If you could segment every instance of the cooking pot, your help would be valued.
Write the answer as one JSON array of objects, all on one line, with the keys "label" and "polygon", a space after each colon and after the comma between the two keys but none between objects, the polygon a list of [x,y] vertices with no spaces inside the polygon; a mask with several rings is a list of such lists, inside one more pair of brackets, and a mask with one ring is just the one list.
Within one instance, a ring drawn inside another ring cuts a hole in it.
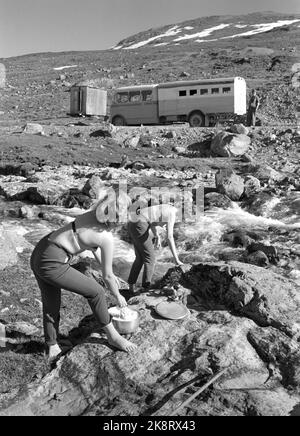
[{"label": "cooking pot", "polygon": [[112,317],[112,322],[117,331],[121,334],[131,334],[135,332],[138,329],[139,325],[139,314],[136,310],[130,309],[131,312],[134,313],[134,317],[129,319],[123,319],[118,316],[116,316],[116,309],[119,309],[117,308],[110,308],[108,310]]}]

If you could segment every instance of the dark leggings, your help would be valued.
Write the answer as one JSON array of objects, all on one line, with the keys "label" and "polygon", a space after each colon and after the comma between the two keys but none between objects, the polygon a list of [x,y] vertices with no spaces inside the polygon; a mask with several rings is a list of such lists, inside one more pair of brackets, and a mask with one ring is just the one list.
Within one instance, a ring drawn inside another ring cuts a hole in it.
[{"label": "dark leggings", "polygon": [[145,288],[150,286],[155,266],[155,254],[154,247],[152,239],[150,232],[150,224],[142,220],[135,222],[129,222],[128,226],[128,230],[131,238],[134,245],[135,253],[136,257],[131,269],[128,281],[128,283],[132,285],[136,283],[138,279],[141,270],[144,265],[143,280],[142,284]]},{"label": "dark leggings", "polygon": [[60,309],[61,301],[61,288],[83,296],[86,298],[95,316],[101,327],[104,327],[109,324],[111,319],[108,312],[104,289],[93,279],[87,277],[69,265],[70,258],[66,251],[49,240],[49,234],[38,243],[33,252],[31,258],[31,266],[41,291],[43,308],[43,318],[45,337],[45,341],[48,346],[56,344],[59,330]]}]

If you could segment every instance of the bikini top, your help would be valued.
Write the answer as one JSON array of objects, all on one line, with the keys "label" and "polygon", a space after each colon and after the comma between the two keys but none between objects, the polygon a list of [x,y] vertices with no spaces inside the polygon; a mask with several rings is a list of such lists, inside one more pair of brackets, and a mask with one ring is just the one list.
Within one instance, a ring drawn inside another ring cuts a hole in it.
[{"label": "bikini top", "polygon": [[[74,238],[76,241],[79,248],[81,249],[82,242],[81,245],[79,242],[78,233],[76,228],[75,219],[71,224],[72,229],[74,237]],[[89,249],[93,251],[96,251],[98,248],[98,246],[94,247],[87,247],[87,249]]]}]

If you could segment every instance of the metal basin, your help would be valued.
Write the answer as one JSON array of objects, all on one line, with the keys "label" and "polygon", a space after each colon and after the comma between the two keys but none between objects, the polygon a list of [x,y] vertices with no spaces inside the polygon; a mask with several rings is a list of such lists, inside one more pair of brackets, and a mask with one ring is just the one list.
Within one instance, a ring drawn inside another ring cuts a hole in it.
[{"label": "metal basin", "polygon": [[127,320],[125,319],[121,319],[118,317],[113,316],[113,313],[109,310],[112,316],[112,322],[117,331],[121,334],[131,334],[135,332],[138,329],[139,325],[139,313],[135,310],[130,310],[135,313],[136,317],[132,319]]}]

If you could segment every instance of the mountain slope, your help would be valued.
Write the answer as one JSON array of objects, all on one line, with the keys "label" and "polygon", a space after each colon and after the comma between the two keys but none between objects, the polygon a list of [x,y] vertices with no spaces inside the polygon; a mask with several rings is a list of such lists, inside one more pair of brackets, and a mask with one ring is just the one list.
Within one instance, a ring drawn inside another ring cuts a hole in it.
[{"label": "mountain slope", "polygon": [[142,32],[121,41],[114,49],[136,49],[147,46],[152,46],[183,45],[191,42],[202,43],[219,41],[218,43],[228,40],[232,41],[237,38],[248,37],[269,32],[284,31],[297,32],[300,24],[300,16],[296,16],[283,14],[270,13],[256,13],[240,16],[227,15],[223,16],[214,16],[185,21],[176,25],[166,26]]},{"label": "mountain slope", "polygon": [[[1,60],[5,64],[7,72],[7,88],[0,91],[0,123],[4,125],[10,122],[30,120],[57,120],[66,117],[69,110],[69,88],[72,84],[84,81],[111,91],[117,87],[137,84],[166,82],[178,80],[222,77],[241,76],[245,78],[249,89],[256,87],[261,97],[260,116],[264,124],[296,123],[297,91],[294,85],[296,76],[295,65],[299,63],[300,17],[282,14],[265,13],[242,16],[226,16],[202,18],[184,22],[176,25],[175,35],[170,36],[175,25],[166,26],[130,37],[118,44],[119,49],[96,51],[53,53],[40,53]],[[253,31],[262,31],[262,23],[267,23],[269,29],[272,23],[286,23],[267,31],[267,24],[263,32],[253,34]],[[251,35],[227,38],[231,35],[250,32]],[[165,34],[169,29],[169,36],[158,39],[158,35]],[[151,38],[156,38],[146,43]]]}]

